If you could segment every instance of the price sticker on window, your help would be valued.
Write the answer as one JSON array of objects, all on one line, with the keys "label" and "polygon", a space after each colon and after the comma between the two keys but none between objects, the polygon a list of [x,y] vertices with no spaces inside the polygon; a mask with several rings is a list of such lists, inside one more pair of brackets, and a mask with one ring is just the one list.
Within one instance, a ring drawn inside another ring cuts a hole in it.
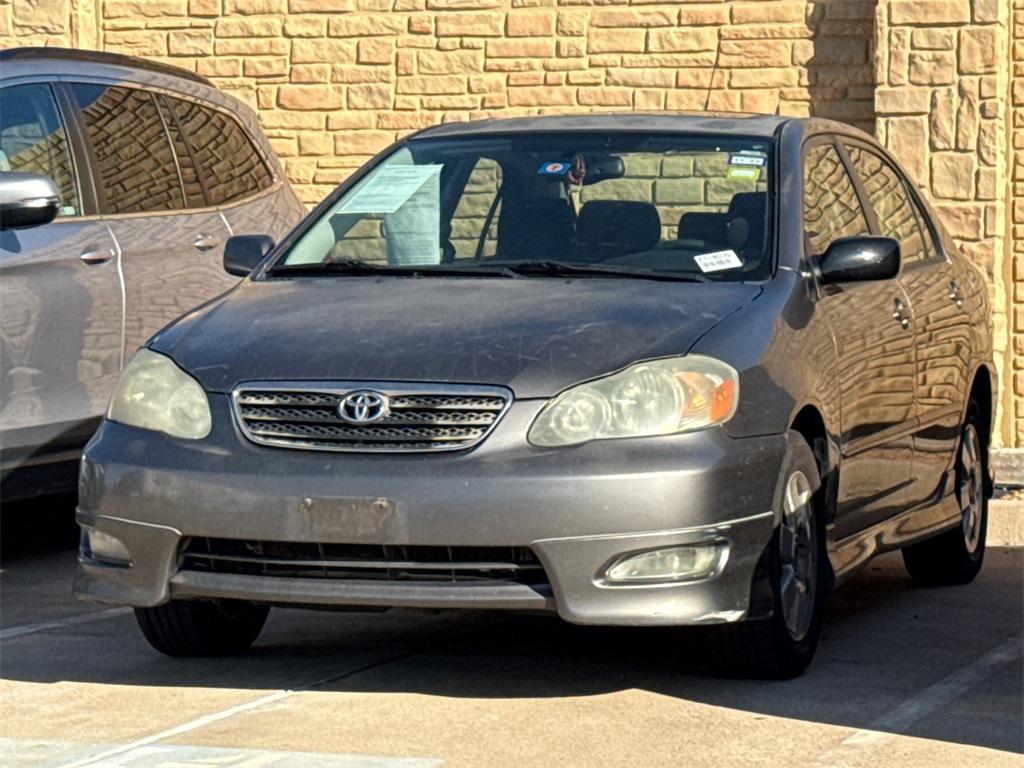
[{"label": "price sticker on window", "polygon": [[742,267],[742,263],[736,253],[730,249],[703,254],[695,256],[694,259],[701,271],[705,273],[738,268]]}]

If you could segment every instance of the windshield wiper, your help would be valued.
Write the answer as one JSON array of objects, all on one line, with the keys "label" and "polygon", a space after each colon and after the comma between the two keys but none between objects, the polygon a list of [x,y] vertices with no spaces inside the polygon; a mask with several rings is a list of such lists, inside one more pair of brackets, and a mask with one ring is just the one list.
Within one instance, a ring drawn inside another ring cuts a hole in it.
[{"label": "windshield wiper", "polygon": [[354,275],[358,276],[373,275],[394,275],[424,277],[439,276],[513,277],[519,276],[503,267],[463,267],[443,265],[377,265],[357,259],[346,259],[333,261],[276,266],[270,269],[267,274],[274,276],[301,275]]},{"label": "windshield wiper", "polygon": [[647,269],[631,269],[591,264],[580,264],[550,260],[540,260],[538,261],[526,261],[501,265],[507,270],[516,274],[530,276],[572,277],[577,276],[608,277],[623,277],[637,279],[705,283],[708,279],[703,275],[692,273],[659,271]]}]

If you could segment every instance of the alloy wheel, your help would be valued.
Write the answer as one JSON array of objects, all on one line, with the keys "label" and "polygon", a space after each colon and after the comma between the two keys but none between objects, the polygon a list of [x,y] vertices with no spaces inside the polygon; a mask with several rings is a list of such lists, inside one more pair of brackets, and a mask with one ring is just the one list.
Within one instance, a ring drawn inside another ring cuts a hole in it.
[{"label": "alloy wheel", "polygon": [[980,441],[975,424],[968,423],[964,428],[961,439],[957,476],[957,495],[962,515],[961,526],[967,551],[971,553],[975,552],[980,540],[982,521],[982,511],[984,488],[984,471]]},{"label": "alloy wheel", "polygon": [[794,640],[799,641],[806,636],[812,624],[817,587],[818,557],[816,530],[810,483],[803,471],[796,470],[787,480],[783,505],[783,516],[779,534],[780,558],[780,595],[782,611],[787,630]]}]

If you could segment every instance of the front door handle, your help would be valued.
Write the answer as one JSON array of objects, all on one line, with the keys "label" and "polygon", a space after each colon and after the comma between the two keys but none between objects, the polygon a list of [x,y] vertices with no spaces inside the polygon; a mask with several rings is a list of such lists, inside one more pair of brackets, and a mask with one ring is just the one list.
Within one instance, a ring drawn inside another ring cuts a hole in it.
[{"label": "front door handle", "polygon": [[954,280],[949,283],[949,291],[947,295],[950,300],[954,302],[959,309],[963,306],[963,298],[958,285]]},{"label": "front door handle", "polygon": [[892,318],[898,321],[903,329],[907,329],[909,326],[910,320],[904,313],[905,306],[902,300],[897,297],[894,301],[894,310],[892,313]]},{"label": "front door handle", "polygon": [[213,235],[205,234],[199,234],[193,243],[195,248],[200,251],[207,251],[217,247],[219,243],[219,239]]},{"label": "front door handle", "polygon": [[88,247],[80,253],[80,258],[84,263],[92,265],[105,263],[111,260],[115,255],[114,249],[110,247],[102,248]]}]

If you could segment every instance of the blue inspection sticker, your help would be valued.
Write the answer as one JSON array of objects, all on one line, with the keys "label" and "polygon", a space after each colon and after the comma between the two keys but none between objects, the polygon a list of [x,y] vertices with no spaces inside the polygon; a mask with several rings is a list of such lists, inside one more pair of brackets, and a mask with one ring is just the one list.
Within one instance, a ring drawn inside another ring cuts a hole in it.
[{"label": "blue inspection sticker", "polygon": [[541,164],[537,172],[540,175],[564,175],[571,169],[572,164],[568,162],[546,162]]}]

